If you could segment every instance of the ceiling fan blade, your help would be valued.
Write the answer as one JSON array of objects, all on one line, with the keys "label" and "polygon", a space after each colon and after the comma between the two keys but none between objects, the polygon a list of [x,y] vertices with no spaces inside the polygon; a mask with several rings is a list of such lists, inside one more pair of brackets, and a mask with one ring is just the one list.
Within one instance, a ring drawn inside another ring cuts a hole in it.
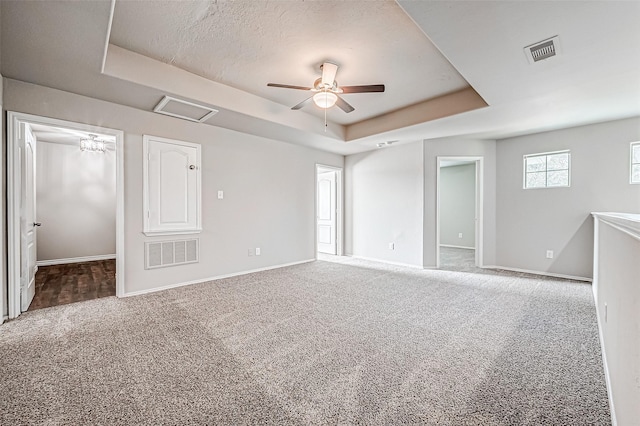
[{"label": "ceiling fan blade", "polygon": [[301,90],[311,90],[312,88],[300,86],[290,85],[280,84],[272,83],[268,83],[267,86],[272,87],[285,88]]},{"label": "ceiling fan blade", "polygon": [[354,107],[352,106],[339,96],[337,96],[337,98],[336,105],[340,108],[346,113],[350,113],[350,112],[354,111]]},{"label": "ceiling fan blade", "polygon": [[349,86],[341,86],[340,89],[342,89],[342,93],[362,93],[381,92],[385,92],[385,84],[378,84],[376,85],[371,85]]},{"label": "ceiling fan blade", "polygon": [[313,97],[313,96],[307,98],[298,104],[292,107],[291,109],[294,110],[298,110],[300,109],[310,101]]},{"label": "ceiling fan blade", "polygon": [[328,87],[332,87],[334,83],[336,74],[337,73],[338,65],[334,64],[330,62],[325,62],[322,66],[322,84]]}]

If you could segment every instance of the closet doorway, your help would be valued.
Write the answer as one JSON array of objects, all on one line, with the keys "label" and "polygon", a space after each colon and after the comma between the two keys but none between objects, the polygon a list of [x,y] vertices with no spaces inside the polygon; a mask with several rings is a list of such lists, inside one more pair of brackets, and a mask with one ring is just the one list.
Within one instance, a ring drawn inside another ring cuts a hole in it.
[{"label": "closet doorway", "polygon": [[316,248],[318,254],[338,255],[342,256],[342,169],[330,166],[322,165],[317,164],[316,169]]},{"label": "closet doorway", "polygon": [[9,112],[8,117],[8,243],[9,247],[8,284],[9,318],[14,318],[24,311],[110,296],[123,294],[123,265],[123,226],[122,131],[24,114]]},{"label": "closet doorway", "polygon": [[444,269],[460,271],[471,271],[482,265],[482,165],[482,157],[438,157],[437,188],[437,244],[436,248],[438,267]]}]

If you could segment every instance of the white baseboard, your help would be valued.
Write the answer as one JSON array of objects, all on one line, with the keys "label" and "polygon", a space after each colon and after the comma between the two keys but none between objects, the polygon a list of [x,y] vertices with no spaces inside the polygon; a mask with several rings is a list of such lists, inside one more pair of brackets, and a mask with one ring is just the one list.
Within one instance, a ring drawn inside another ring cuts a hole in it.
[{"label": "white baseboard", "polygon": [[596,303],[595,307],[599,334],[599,338],[603,363],[603,369],[604,369],[606,385],[612,423],[612,426],[617,426],[617,420],[615,412],[615,408],[612,396],[612,390],[610,377],[606,354],[605,349],[605,345],[603,333],[603,329],[601,325],[600,314],[597,303]]},{"label": "white baseboard", "polygon": [[400,266],[412,268],[423,269],[421,265],[410,264],[385,260],[380,259],[354,255],[346,255],[347,257],[351,257],[355,259],[358,259],[370,261],[382,263],[396,266]]},{"label": "white baseboard", "polygon": [[475,250],[475,247],[460,246],[456,245],[442,244],[439,245],[442,247],[457,248],[464,249],[468,249]]},{"label": "white baseboard", "polygon": [[8,320],[8,316],[4,316],[3,315],[2,320],[0,323],[1,324]]},{"label": "white baseboard", "polygon": [[592,282],[592,278],[576,276],[561,274],[546,272],[531,270],[516,268],[502,266],[490,265],[485,265],[480,268],[487,269],[500,269],[509,271],[526,273],[536,275],[575,280],[579,281]]},{"label": "white baseboard", "polygon": [[131,292],[125,292],[122,297],[130,297],[162,291],[185,286],[223,279],[238,276],[275,269],[316,261],[316,259],[308,259],[300,261],[277,265],[261,268],[233,273],[211,277],[184,282],[166,285],[149,289]]},{"label": "white baseboard", "polygon": [[85,262],[94,261],[105,260],[116,259],[116,254],[108,254],[106,255],[102,255],[79,257],[73,258],[57,259],[38,261],[36,263],[37,266],[47,266],[65,264]]}]

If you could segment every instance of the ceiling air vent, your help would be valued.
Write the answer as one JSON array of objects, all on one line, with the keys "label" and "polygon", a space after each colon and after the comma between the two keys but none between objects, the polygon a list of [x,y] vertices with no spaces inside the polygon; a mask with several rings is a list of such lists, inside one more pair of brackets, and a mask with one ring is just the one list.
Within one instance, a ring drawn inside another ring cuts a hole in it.
[{"label": "ceiling air vent", "polygon": [[168,96],[165,96],[154,109],[154,112],[174,117],[196,122],[204,122],[218,112],[217,110],[201,105]]},{"label": "ceiling air vent", "polygon": [[524,48],[525,53],[530,63],[538,62],[558,55],[560,54],[560,49],[559,38],[560,37],[556,36],[551,38],[532,45],[528,46]]}]

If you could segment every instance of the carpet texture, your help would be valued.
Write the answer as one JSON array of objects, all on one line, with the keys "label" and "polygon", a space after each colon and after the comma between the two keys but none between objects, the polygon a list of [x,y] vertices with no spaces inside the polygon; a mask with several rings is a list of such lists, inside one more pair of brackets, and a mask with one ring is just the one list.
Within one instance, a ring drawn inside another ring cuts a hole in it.
[{"label": "carpet texture", "polygon": [[124,299],[106,298],[30,312],[0,327],[0,424],[154,424],[293,424],[564,425],[610,425],[610,420],[591,287],[587,284],[537,277],[415,270],[338,257],[338,262],[320,261]]}]

